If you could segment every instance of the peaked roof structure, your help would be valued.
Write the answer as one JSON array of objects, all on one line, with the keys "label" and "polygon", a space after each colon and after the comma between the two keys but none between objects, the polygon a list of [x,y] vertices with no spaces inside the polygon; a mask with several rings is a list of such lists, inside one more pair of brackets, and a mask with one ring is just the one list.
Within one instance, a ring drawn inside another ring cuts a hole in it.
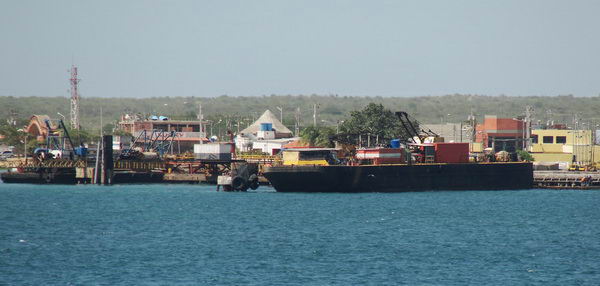
[{"label": "peaked roof structure", "polygon": [[[28,133],[34,136],[37,136],[39,140],[44,140],[48,135],[49,131],[47,126],[45,122],[46,120],[50,120],[50,117],[47,115],[34,115],[30,117],[30,120],[26,130]],[[55,128],[56,126],[57,125],[51,122],[50,123],[51,128]]]},{"label": "peaked roof structure", "polygon": [[270,110],[266,110],[255,122],[240,132],[240,133],[247,134],[259,132],[261,123],[272,123],[273,129],[278,133],[287,133],[291,134],[292,132],[280,122],[274,114]]}]

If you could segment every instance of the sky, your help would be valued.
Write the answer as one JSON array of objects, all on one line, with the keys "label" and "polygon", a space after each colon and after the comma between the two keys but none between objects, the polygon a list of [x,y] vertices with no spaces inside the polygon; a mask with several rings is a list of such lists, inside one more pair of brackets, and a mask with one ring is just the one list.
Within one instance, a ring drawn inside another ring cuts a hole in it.
[{"label": "sky", "polygon": [[334,94],[352,96],[416,96],[455,94],[510,95],[514,96],[553,95],[598,96],[600,92],[600,1],[504,0],[342,1],[228,1],[224,0],[210,1],[27,1],[0,2],[0,96],[68,96],[68,70],[73,63],[79,67],[81,96],[86,97],[231,96],[251,96],[277,94]]}]

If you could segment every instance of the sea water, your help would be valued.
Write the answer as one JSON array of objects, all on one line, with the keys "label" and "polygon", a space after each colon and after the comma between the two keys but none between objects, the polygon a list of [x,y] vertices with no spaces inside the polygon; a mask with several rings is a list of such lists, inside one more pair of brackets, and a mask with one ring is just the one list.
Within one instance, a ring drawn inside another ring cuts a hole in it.
[{"label": "sea water", "polygon": [[257,192],[239,193],[216,192],[214,186],[192,185],[159,185],[77,186],[0,184],[0,285],[399,285],[600,285],[600,191],[560,190],[412,192],[404,193],[318,194],[312,193],[277,193],[263,186]]}]

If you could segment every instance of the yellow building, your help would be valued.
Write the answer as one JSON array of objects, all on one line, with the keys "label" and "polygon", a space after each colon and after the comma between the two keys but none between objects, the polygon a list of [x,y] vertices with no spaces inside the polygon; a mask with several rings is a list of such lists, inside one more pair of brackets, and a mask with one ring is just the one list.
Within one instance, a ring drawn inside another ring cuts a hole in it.
[{"label": "yellow building", "polygon": [[548,129],[539,129],[537,130],[533,129],[531,137],[531,152],[538,153],[536,152],[563,153],[573,153],[573,146],[586,146],[593,145],[593,132],[590,130],[570,130]]},{"label": "yellow building", "polygon": [[335,152],[338,149],[330,148],[298,148],[296,149],[289,149],[283,150],[283,165],[329,165],[330,160],[336,161],[337,159]]},{"label": "yellow building", "polygon": [[599,146],[594,146],[594,140],[593,131],[589,130],[574,130],[552,129],[532,129],[530,151],[536,162],[571,162],[575,161],[584,163],[599,162],[600,160]]}]

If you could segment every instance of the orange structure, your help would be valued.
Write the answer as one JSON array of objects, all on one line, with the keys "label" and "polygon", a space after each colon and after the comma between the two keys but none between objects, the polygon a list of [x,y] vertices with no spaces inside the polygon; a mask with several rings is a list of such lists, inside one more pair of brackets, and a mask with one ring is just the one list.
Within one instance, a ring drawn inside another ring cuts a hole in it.
[{"label": "orange structure", "polygon": [[[47,126],[45,122],[46,120],[50,120],[50,117],[47,115],[34,115],[30,117],[29,123],[25,131],[33,136],[36,136],[37,141],[45,141],[47,136],[48,136],[49,131]],[[51,122],[51,127],[54,127],[52,123]]]},{"label": "orange structure", "polygon": [[502,151],[514,152],[514,151],[522,149],[523,140],[525,137],[525,121],[523,120],[512,118],[498,118],[497,116],[485,115],[483,124],[477,124],[476,129],[476,142],[482,143],[484,148],[492,148],[495,152]]}]

